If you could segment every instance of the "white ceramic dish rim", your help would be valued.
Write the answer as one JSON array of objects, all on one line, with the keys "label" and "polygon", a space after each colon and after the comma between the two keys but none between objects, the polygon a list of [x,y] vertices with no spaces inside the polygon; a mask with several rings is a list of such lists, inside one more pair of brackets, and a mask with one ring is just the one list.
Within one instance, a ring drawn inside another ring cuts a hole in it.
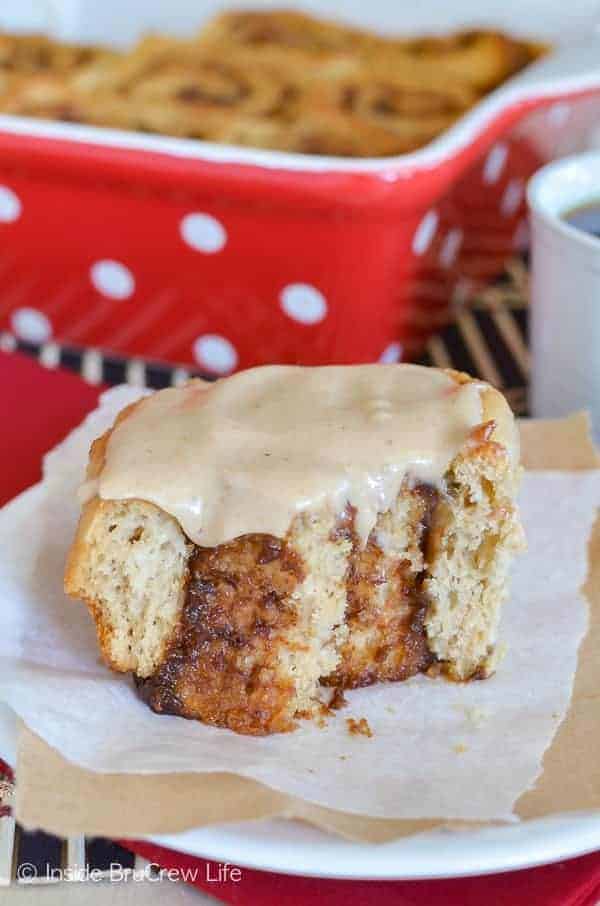
[{"label": "white ceramic dish rim", "polygon": [[475,141],[498,117],[511,108],[531,101],[549,99],[558,101],[572,95],[600,89],[600,34],[595,33],[586,41],[558,49],[547,57],[534,64],[490,94],[468,112],[452,127],[426,146],[412,153],[393,157],[354,159],[326,156],[315,156],[221,145],[202,141],[149,135],[82,125],[0,115],[0,132],[30,137],[61,140],[106,147],[156,153],[214,163],[251,166],[282,171],[354,173],[371,174],[390,182],[407,179],[420,170],[429,170],[456,156]]},{"label": "white ceramic dish rim", "polygon": [[180,834],[156,835],[145,838],[159,845],[191,855],[266,871],[323,878],[385,880],[410,880],[464,877],[519,870],[583,855],[600,848],[600,812],[581,812],[499,826],[457,831],[441,829],[382,844],[352,842],[301,823],[282,819],[193,829]]}]

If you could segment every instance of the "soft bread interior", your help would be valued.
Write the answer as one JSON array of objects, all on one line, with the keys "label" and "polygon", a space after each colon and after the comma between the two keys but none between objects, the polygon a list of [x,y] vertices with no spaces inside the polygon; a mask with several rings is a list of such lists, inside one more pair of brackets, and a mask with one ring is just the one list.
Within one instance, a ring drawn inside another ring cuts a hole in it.
[{"label": "soft bread interior", "polygon": [[299,709],[310,711],[316,698],[320,678],[328,675],[335,670],[340,658],[339,649],[348,632],[345,622],[345,614],[347,605],[346,582],[351,541],[336,534],[337,517],[331,511],[302,512],[294,521],[290,535],[290,545],[299,554],[305,570],[305,578],[292,594],[299,618],[290,634],[290,644],[282,652],[282,665],[295,679]]},{"label": "soft bread interior", "polygon": [[483,442],[455,459],[445,477],[446,492],[435,511],[427,553],[428,563],[424,589],[430,603],[425,621],[430,649],[443,664],[448,675],[456,679],[467,679],[475,675],[484,676],[493,670],[496,639],[501,605],[508,593],[508,574],[514,555],[524,547],[524,536],[514,501],[520,470],[514,467],[505,448],[493,442]]},{"label": "soft bread interior", "polygon": [[423,631],[424,602],[421,589],[425,565],[424,552],[430,512],[438,496],[436,489],[426,485],[413,485],[406,479],[393,507],[379,516],[364,548],[353,531],[353,546],[349,552],[346,585],[345,638],[341,639],[339,646],[340,660],[334,672],[323,677],[326,684],[347,688],[367,685],[374,682],[403,679],[427,667],[430,659]]},{"label": "soft bread interior", "polygon": [[87,602],[95,618],[102,652],[108,663],[116,670],[133,672],[142,677],[152,674],[161,660],[172,631],[179,617],[184,600],[187,562],[191,547],[176,521],[154,505],[141,501],[103,501],[95,499],[88,504],[82,518],[77,540],[68,563],[65,584],[66,592]]}]

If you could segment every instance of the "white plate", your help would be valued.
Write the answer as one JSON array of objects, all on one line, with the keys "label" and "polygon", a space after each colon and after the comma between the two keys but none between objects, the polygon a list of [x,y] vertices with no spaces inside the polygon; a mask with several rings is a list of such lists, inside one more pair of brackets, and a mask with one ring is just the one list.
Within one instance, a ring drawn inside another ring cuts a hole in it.
[{"label": "white plate", "polygon": [[370,845],[350,842],[296,822],[280,820],[240,824],[191,830],[181,834],[154,836],[149,839],[156,843],[188,854],[262,870],[327,878],[354,879],[424,879],[459,877],[515,870],[558,861],[600,849],[600,812],[581,813],[471,831],[434,831],[386,844]]},{"label": "white plate", "polygon": [[[327,878],[354,879],[425,879],[458,877],[516,870],[563,860],[600,849],[600,811],[553,817],[509,825],[457,832],[439,830],[385,844],[371,845],[350,842],[298,822],[282,820],[258,821],[194,829],[178,834],[152,836],[148,839],[160,845],[188,854],[261,870]],[[0,755],[14,763],[16,723],[11,711],[12,720],[0,722]]]}]

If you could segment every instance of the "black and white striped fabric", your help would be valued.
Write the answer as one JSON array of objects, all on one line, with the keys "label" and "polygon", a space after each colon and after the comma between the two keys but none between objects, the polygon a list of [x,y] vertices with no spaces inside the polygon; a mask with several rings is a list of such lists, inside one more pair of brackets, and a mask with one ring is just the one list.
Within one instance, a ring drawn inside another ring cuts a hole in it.
[{"label": "black and white striped fabric", "polygon": [[[454,321],[444,331],[431,339],[418,361],[423,364],[452,368],[480,377],[503,391],[516,412],[524,415],[526,410],[526,388],[529,376],[529,358],[527,332],[527,272],[523,259],[514,259],[496,283],[483,291],[467,306],[456,309]],[[20,340],[8,332],[0,333],[0,349],[11,352],[18,351],[35,357],[47,368],[63,367],[77,373],[90,383],[114,385],[124,383],[155,389],[181,384],[191,376],[211,378],[185,366],[176,366],[135,358],[125,358],[91,349],[82,349],[52,342],[40,345]]]},{"label": "black and white striped fabric", "polygon": [[138,877],[151,875],[153,868],[144,860],[112,841],[97,837],[74,836],[64,840],[40,831],[29,832],[18,826],[9,811],[13,793],[10,783],[7,779],[0,781],[0,803],[4,802],[4,812],[0,817],[0,888],[12,884],[27,885],[54,884],[62,881],[111,880],[122,880],[135,872]]},{"label": "black and white striped fabric", "polygon": [[21,885],[53,884],[66,880],[85,880],[93,876],[95,880],[115,880],[119,872],[123,877],[126,872],[143,871],[146,866],[146,862],[117,844],[102,838],[71,837],[64,840],[42,832],[28,832],[15,825],[12,846],[11,868],[0,879],[1,884],[17,883]]},{"label": "black and white striped fabric", "polygon": [[[519,258],[511,262],[497,282],[480,293],[468,306],[456,311],[454,322],[441,333],[431,339],[419,361],[423,364],[457,369],[484,379],[502,390],[517,414],[526,414],[526,393],[529,376],[529,362],[527,320],[527,271],[525,262]],[[0,816],[0,886],[12,883],[51,883],[65,872],[100,870],[109,879],[121,867],[124,871],[143,870],[146,863],[115,843],[98,838],[76,837],[63,841],[44,833],[28,833],[17,827],[11,815]],[[48,368],[63,367],[75,372],[91,383],[114,385],[124,383],[155,389],[178,385],[197,373],[189,369],[138,359],[127,359],[93,350],[84,350],[53,343],[38,346],[21,341],[9,333],[0,333],[0,349],[30,354]],[[0,775],[0,803],[10,804],[10,781]]]}]

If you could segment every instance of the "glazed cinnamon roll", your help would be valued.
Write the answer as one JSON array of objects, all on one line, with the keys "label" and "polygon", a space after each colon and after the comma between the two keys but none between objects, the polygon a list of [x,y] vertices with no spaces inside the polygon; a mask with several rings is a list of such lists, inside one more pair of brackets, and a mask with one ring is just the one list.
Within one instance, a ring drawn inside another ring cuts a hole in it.
[{"label": "glazed cinnamon roll", "polygon": [[92,444],[87,479],[81,489],[82,516],[66,567],[65,591],[86,603],[95,622],[102,656],[113,670],[133,673],[142,698],[155,710],[254,735],[293,730],[299,717],[322,713],[323,686],[342,690],[384,681],[399,681],[424,671],[458,680],[482,679],[495,670],[494,645],[511,562],[524,543],[515,497],[520,473],[517,429],[505,399],[494,389],[465,375],[408,365],[315,368],[275,366],[249,370],[210,384],[200,381],[158,392],[123,410],[110,430]]}]

